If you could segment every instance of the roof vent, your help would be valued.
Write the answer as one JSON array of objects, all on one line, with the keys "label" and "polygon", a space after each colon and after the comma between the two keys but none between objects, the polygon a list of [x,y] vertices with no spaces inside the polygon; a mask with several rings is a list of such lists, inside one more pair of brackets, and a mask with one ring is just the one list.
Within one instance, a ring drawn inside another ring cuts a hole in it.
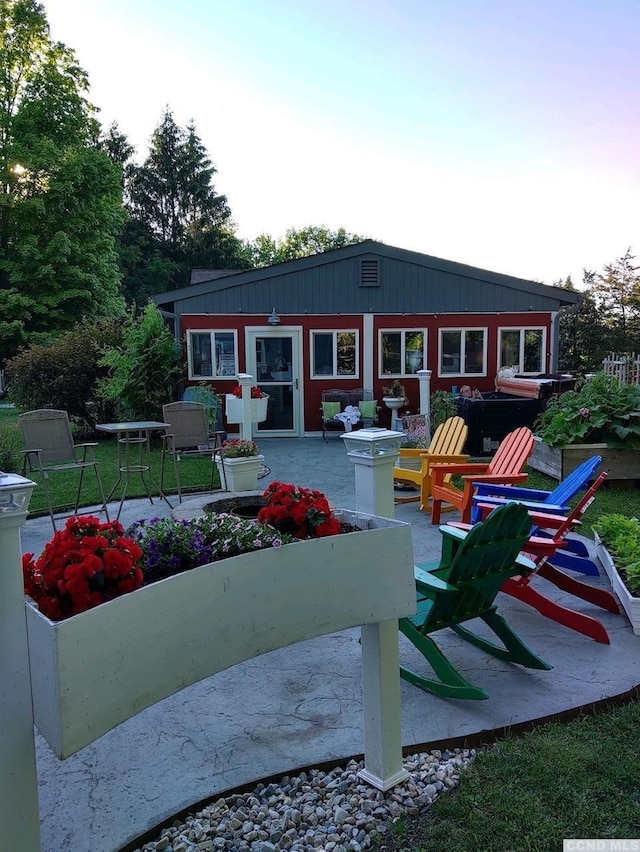
[{"label": "roof vent", "polygon": [[363,259],[360,263],[360,286],[367,287],[380,286],[379,259]]}]

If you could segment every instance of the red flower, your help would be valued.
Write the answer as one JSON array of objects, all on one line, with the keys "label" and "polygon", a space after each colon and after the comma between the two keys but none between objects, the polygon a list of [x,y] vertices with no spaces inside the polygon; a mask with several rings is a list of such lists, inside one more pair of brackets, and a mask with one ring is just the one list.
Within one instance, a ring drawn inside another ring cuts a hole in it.
[{"label": "red flower", "polygon": [[341,522],[334,517],[327,498],[321,492],[285,483],[274,481],[268,486],[263,495],[267,503],[259,512],[257,521],[270,525],[283,532],[291,534],[302,539],[340,534],[342,530]]},{"label": "red flower", "polygon": [[94,516],[78,516],[68,519],[64,530],[56,532],[36,561],[31,553],[23,555],[24,591],[37,602],[41,612],[54,621],[61,620],[84,611],[142,586],[143,575],[138,564],[142,556],[142,551],[138,544],[124,535],[124,527],[117,521],[102,523]]},{"label": "red flower", "polygon": [[[260,388],[254,385],[251,389],[251,399],[261,399],[264,395]],[[240,399],[242,396],[242,386],[239,385],[233,389],[232,394]]]}]

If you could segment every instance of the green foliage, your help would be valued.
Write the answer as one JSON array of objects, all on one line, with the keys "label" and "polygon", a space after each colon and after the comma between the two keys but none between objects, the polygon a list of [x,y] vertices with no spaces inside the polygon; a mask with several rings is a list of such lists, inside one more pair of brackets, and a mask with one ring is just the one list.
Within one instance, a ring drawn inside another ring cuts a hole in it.
[{"label": "green foliage", "polygon": [[537,419],[534,428],[543,441],[550,446],[561,448],[577,443],[605,443],[612,448],[640,449],[640,387],[622,384],[614,377],[599,372],[592,379],[584,381],[573,390],[555,397]]},{"label": "green foliage", "polygon": [[109,377],[100,383],[100,393],[107,399],[116,401],[123,417],[138,419],[160,419],[162,405],[173,398],[176,381],[181,373],[179,357],[173,336],[163,321],[161,313],[153,303],[148,303],[141,317],[137,318],[132,311],[124,328],[122,346],[107,349],[100,363],[110,369]]},{"label": "green foliage", "polygon": [[5,472],[18,472],[20,464],[19,445],[19,438],[17,429],[15,425],[0,423],[0,471]]},{"label": "green foliage", "polygon": [[98,127],[93,106],[85,99],[89,81],[69,48],[51,40],[43,6],[33,0],[7,0],[0,4],[0,230],[0,360],[10,357],[36,333],[60,332],[83,316],[115,316],[125,308],[120,295],[115,236],[122,220],[120,172],[94,144]]},{"label": "green foliage", "polygon": [[[149,154],[142,166],[130,166],[127,173],[127,204],[131,218],[128,243],[130,249],[136,247],[140,253],[140,260],[152,258],[157,265],[161,261],[163,275],[169,271],[168,263],[173,265],[172,286],[187,286],[190,268],[240,267],[245,265],[241,242],[234,236],[230,209],[225,196],[217,193],[212,182],[216,172],[192,123],[184,130],[176,124],[168,108],[152,136]],[[128,276],[134,273],[139,279],[143,267],[130,252],[123,254],[123,264]],[[125,286],[140,302],[139,285],[131,276]],[[116,149],[122,152],[122,144]],[[131,235],[137,235],[134,242]]]},{"label": "green foliage", "polygon": [[640,522],[637,518],[614,513],[601,515],[596,522],[592,525],[592,529],[599,535],[614,561],[616,568],[621,575],[630,593],[635,597],[640,597]]},{"label": "green foliage", "polygon": [[97,322],[82,321],[70,331],[47,343],[33,345],[8,362],[11,400],[24,411],[42,408],[50,408],[66,410],[72,420],[84,431],[93,432],[96,423],[113,420],[115,406],[98,395],[99,382],[107,376],[107,369],[98,363],[106,347],[115,345],[121,334],[120,326],[117,322],[104,320]]},{"label": "green foliage", "polygon": [[444,422],[451,417],[455,416],[457,412],[454,398],[450,392],[441,390],[432,393],[430,401],[430,422],[432,436],[440,424]]},{"label": "green foliage", "polygon": [[343,228],[333,231],[324,226],[310,226],[300,229],[292,228],[288,229],[283,239],[278,241],[267,234],[261,234],[254,241],[247,244],[251,267],[262,267],[343,247],[348,245],[362,242],[369,238],[348,232]]}]

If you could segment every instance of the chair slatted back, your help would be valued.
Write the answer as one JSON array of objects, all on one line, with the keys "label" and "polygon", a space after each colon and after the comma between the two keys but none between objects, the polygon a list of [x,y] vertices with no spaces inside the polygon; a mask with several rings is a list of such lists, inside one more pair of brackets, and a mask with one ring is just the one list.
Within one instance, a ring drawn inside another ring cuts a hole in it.
[{"label": "chair slatted back", "polygon": [[[74,463],[78,461],[69,419],[66,410],[40,409],[27,412],[19,416],[19,422],[24,441],[25,450],[41,450],[39,456],[42,464],[63,463]],[[30,456],[26,456],[30,465],[32,460]]]},{"label": "chair slatted back", "polygon": [[[563,541],[569,533],[573,530],[584,514],[594,501],[596,492],[608,477],[608,473],[604,470],[592,484],[589,488],[585,490],[575,507],[564,517],[559,525],[554,524],[555,528],[552,537],[553,541]],[[545,516],[544,513],[531,512],[531,516],[536,524],[531,531],[531,535],[536,536],[539,530],[546,528],[544,521]],[[556,519],[552,516],[548,516],[551,523]]]},{"label": "chair slatted back", "polygon": [[468,427],[463,418],[458,416],[454,416],[449,418],[438,426],[434,434],[428,450],[428,452],[434,455],[457,455],[461,454],[467,437]]},{"label": "chair slatted back", "polygon": [[201,403],[183,401],[163,405],[163,420],[169,424],[168,433],[173,435],[173,443],[176,450],[185,450],[209,444],[209,430],[205,405]]},{"label": "chair slatted back", "polygon": [[486,471],[487,474],[499,476],[519,474],[525,466],[534,449],[534,437],[532,431],[527,427],[520,427],[504,437]]},{"label": "chair slatted back", "polygon": [[462,542],[447,540],[446,527],[441,528],[443,535],[443,552],[440,567],[433,572],[435,576],[455,587],[456,592],[439,594],[435,599],[423,626],[423,632],[427,633],[442,627],[468,620],[490,610],[494,605],[495,597],[506,579],[523,570],[518,564],[519,556],[530,536],[531,520],[525,507],[514,503],[500,507],[490,514],[486,521],[473,525]]},{"label": "chair slatted back", "polygon": [[576,494],[582,490],[592,478],[602,461],[602,457],[597,455],[588,459],[576,468],[550,493],[548,498],[544,502],[555,505],[566,505],[574,498]]}]

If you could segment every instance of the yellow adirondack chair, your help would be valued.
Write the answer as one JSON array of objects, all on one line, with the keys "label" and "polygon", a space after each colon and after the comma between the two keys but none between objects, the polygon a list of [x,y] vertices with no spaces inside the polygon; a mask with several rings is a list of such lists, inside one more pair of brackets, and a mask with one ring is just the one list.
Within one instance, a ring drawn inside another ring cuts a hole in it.
[{"label": "yellow adirondack chair", "polygon": [[[436,463],[447,463],[454,464],[467,462],[469,456],[462,453],[467,436],[468,428],[463,418],[455,415],[439,425],[428,448],[400,448],[400,457],[394,469],[394,483],[412,483],[420,488],[420,496],[407,496],[396,494],[394,498],[395,503],[420,502],[419,510],[430,511],[429,501],[432,482],[431,466]],[[409,466],[414,461],[419,462],[419,468],[415,469]]]}]

